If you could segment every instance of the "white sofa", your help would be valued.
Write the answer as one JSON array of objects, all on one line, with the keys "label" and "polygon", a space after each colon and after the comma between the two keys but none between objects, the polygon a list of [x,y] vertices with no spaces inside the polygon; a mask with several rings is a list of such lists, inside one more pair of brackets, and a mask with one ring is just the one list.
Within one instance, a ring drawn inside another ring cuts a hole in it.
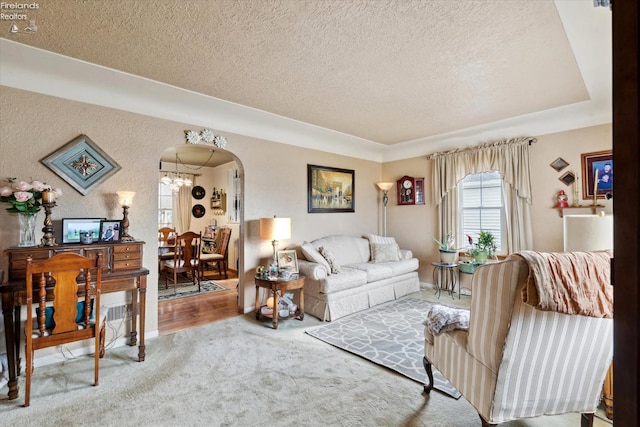
[{"label": "white sofa", "polygon": [[409,250],[400,250],[393,238],[370,235],[363,237],[357,237],[345,235],[332,235],[309,242],[304,242],[300,249],[304,258],[299,260],[299,272],[306,277],[304,292],[305,312],[325,321],[335,320],[339,318],[403,296],[419,290],[419,280],[417,271],[419,263]]}]

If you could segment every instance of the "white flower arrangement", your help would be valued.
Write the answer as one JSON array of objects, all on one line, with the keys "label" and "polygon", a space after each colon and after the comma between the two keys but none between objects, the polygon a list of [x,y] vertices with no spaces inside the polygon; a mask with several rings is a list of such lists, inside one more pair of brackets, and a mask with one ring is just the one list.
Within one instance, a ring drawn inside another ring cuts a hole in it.
[{"label": "white flower arrangement", "polygon": [[219,135],[214,135],[213,131],[208,129],[204,129],[199,133],[192,130],[185,130],[186,142],[189,144],[198,144],[202,142],[213,145],[219,148],[225,148],[227,144],[226,140],[223,136]]},{"label": "white flower arrangement", "polygon": [[191,131],[186,131],[186,138],[188,143],[193,144],[197,144],[200,142],[201,138],[200,134],[194,131],[190,130]]},{"label": "white flower arrangement", "polygon": [[214,141],[214,135],[212,131],[208,129],[204,129],[201,133],[201,137],[203,141],[209,144],[213,143]]},{"label": "white flower arrangement", "polygon": [[226,139],[222,136],[220,135],[216,135],[214,138],[213,142],[214,146],[218,147],[219,148],[225,148],[227,143]]}]

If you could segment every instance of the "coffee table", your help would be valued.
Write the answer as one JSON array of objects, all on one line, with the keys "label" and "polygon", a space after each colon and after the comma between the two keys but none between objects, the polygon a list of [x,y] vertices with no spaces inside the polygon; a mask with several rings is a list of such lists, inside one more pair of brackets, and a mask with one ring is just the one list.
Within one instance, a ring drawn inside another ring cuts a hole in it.
[{"label": "coffee table", "polygon": [[273,304],[274,309],[272,315],[264,314],[267,317],[271,317],[274,330],[278,328],[279,314],[277,309],[281,292],[283,293],[292,290],[299,290],[299,303],[296,312],[282,319],[287,319],[296,318],[299,320],[304,320],[304,286],[305,276],[295,274],[288,279],[279,279],[271,280],[257,276],[254,277],[256,288],[256,319],[259,320],[262,313],[262,307],[260,300],[259,288],[263,288],[271,290],[274,303]]}]

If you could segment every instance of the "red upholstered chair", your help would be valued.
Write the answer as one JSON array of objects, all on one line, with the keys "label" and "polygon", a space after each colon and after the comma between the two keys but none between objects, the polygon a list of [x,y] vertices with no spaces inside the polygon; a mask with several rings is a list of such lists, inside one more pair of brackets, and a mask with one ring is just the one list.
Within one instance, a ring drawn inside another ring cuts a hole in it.
[{"label": "red upholstered chair", "polygon": [[[25,406],[29,406],[34,351],[40,349],[88,339],[94,339],[95,350],[94,359],[94,386],[99,384],[99,360],[104,339],[104,323],[107,311],[100,308],[102,260],[99,252],[94,260],[74,253],[62,253],[45,260],[35,261],[28,256],[26,268],[26,300],[27,312],[25,329],[26,339],[26,375]],[[53,305],[46,306],[47,299],[53,298]],[[33,309],[35,293],[36,310]],[[92,310],[95,321],[91,319]],[[34,310],[37,315],[34,320]]]}]

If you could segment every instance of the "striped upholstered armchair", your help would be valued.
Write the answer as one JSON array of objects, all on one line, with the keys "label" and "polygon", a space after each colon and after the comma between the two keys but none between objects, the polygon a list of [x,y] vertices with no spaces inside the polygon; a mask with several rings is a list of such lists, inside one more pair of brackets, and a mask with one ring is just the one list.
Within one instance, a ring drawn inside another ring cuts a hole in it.
[{"label": "striped upholstered armchair", "polygon": [[472,298],[468,330],[454,330],[434,335],[429,328],[425,328],[424,365],[431,383],[423,388],[427,394],[433,386],[432,365],[441,372],[477,410],[485,427],[516,419],[573,412],[581,414],[581,426],[591,426],[601,395],[603,382],[612,358],[613,322],[611,318],[600,318],[538,310],[523,302],[522,293],[529,275],[529,265],[520,256],[512,256],[505,261],[486,265],[477,269],[472,280]]}]

